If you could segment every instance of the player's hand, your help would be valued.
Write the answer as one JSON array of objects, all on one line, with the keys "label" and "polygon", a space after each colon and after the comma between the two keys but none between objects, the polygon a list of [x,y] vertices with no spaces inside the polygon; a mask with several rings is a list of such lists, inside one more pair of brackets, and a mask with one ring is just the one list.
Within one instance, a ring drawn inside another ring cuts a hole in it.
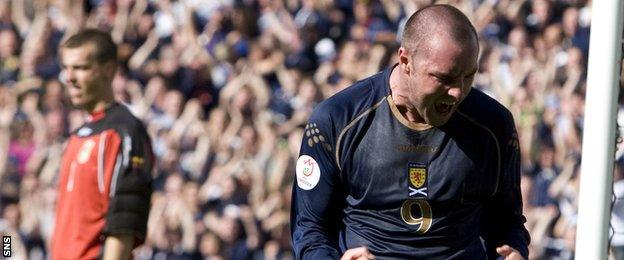
[{"label": "player's hand", "polygon": [[504,246],[497,247],[496,250],[499,255],[503,256],[505,260],[524,260],[524,259],[520,253],[515,249],[507,245],[502,245]]},{"label": "player's hand", "polygon": [[346,251],[341,258],[341,260],[362,260],[375,259],[375,256],[371,253],[370,253],[366,247],[356,247],[358,248],[353,248]]}]

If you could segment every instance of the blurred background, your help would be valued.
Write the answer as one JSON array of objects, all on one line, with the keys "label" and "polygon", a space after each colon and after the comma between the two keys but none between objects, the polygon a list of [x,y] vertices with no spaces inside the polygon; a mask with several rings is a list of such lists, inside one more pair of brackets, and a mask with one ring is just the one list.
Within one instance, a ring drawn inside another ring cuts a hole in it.
[{"label": "blurred background", "polygon": [[[157,158],[152,205],[145,244],[134,251],[135,259],[291,259],[289,208],[294,169],[305,122],[317,103],[363,78],[395,63],[401,29],[408,16],[428,3],[449,3],[461,9],[473,22],[481,38],[480,67],[473,86],[496,98],[513,112],[518,130],[522,155],[522,187],[527,227],[532,234],[531,259],[573,259],[585,93],[590,26],[591,0],[206,0],[0,0],[0,233],[13,236],[14,258],[45,259],[54,223],[57,173],[65,139],[84,122],[84,113],[71,108],[59,78],[58,44],[81,28],[94,27],[109,31],[119,46],[118,61],[120,66],[112,84],[118,101],[125,103],[147,126]],[[624,199],[624,146],[617,137],[614,201],[610,236],[613,254],[623,257],[624,247]],[[617,125],[624,125],[624,109],[621,97]]]}]

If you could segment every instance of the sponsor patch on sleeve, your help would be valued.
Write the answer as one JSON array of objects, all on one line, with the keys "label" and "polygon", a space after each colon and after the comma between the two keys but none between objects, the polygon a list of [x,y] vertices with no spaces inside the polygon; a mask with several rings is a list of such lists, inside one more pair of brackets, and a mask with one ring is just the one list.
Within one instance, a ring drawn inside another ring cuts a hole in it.
[{"label": "sponsor patch on sleeve", "polygon": [[131,159],[132,167],[135,168],[140,168],[142,167],[144,163],[144,159],[142,157],[138,156],[132,156]]},{"label": "sponsor patch on sleeve", "polygon": [[314,188],[318,183],[320,179],[321,171],[320,173],[320,168],[318,164],[315,159],[307,155],[303,155],[298,158],[296,166],[296,172],[297,184],[299,188],[306,190],[310,190]]}]

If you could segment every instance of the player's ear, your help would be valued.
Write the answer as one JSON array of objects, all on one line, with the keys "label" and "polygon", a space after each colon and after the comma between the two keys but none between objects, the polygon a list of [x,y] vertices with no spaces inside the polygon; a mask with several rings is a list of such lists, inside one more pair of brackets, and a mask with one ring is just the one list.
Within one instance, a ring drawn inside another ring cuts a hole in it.
[{"label": "player's ear", "polygon": [[102,66],[105,72],[109,77],[113,77],[115,74],[117,67],[117,65],[115,61],[108,61],[102,64],[104,65]]},{"label": "player's ear", "polygon": [[399,66],[403,72],[409,74],[411,69],[411,61],[409,53],[405,47],[400,47],[398,51]]}]

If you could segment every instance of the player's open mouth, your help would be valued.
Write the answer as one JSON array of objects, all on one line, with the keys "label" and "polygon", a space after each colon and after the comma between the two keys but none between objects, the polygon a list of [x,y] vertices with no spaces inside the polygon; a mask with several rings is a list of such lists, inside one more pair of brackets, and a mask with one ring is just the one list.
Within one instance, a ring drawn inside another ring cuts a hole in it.
[{"label": "player's open mouth", "polygon": [[437,113],[444,115],[450,112],[455,104],[455,102],[442,102],[435,104],[435,109]]}]

